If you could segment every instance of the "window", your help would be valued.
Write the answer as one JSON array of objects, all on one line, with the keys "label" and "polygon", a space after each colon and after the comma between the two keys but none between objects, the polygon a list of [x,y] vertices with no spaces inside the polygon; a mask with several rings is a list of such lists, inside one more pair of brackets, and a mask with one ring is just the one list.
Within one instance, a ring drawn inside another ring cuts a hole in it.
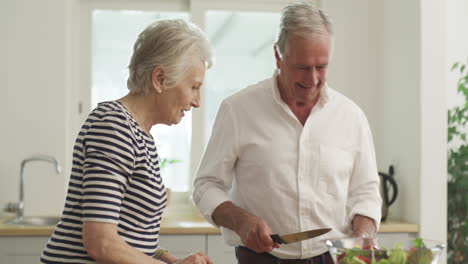
[{"label": "window", "polygon": [[233,3],[229,1],[180,1],[110,1],[84,1],[80,17],[81,34],[80,63],[80,93],[78,97],[79,104],[84,107],[79,120],[81,124],[91,109],[96,106],[98,102],[118,99],[127,93],[126,81],[128,76],[127,68],[132,52],[133,44],[139,33],[149,24],[159,18],[180,18],[191,21],[198,25],[205,31],[213,46],[215,59],[215,66],[207,72],[202,93],[202,106],[184,117],[181,123],[175,126],[155,125],[151,132],[155,139],[160,157],[178,162],[171,164],[164,169],[162,175],[166,186],[177,192],[185,192],[190,191],[192,179],[207,143],[219,105],[224,98],[249,85],[271,76],[275,67],[273,45],[276,38],[280,17],[279,12],[285,3],[278,1],[269,4],[250,1],[243,3]]},{"label": "window", "polygon": [[205,90],[204,109],[205,107],[205,127],[204,139],[206,144],[209,139],[214,121],[221,101],[228,96],[249,85],[272,76],[275,66],[273,46],[276,39],[280,17],[280,13],[258,12],[241,12],[210,10],[206,14],[206,26],[205,30],[209,38],[214,50],[216,61],[215,66],[207,72]]},{"label": "window", "polygon": [[[154,12],[127,10],[107,10],[97,9],[92,11],[92,67],[91,108],[93,108],[100,102],[118,99],[128,93],[126,84],[128,76],[127,68],[132,52],[134,43],[139,33],[148,25],[158,19],[167,18],[180,18],[188,21],[188,12]],[[152,128],[151,132],[156,143],[160,159],[167,159],[161,175],[166,185],[176,191],[187,191],[190,184],[189,171],[190,148],[191,134],[191,114],[189,114],[176,126],[157,125]]]}]

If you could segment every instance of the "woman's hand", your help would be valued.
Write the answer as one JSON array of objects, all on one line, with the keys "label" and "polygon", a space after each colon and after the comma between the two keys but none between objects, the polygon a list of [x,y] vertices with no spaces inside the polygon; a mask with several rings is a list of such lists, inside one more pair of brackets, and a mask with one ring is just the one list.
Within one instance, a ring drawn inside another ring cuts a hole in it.
[{"label": "woman's hand", "polygon": [[213,263],[210,259],[205,253],[201,252],[197,252],[173,263],[174,264],[213,264]]}]

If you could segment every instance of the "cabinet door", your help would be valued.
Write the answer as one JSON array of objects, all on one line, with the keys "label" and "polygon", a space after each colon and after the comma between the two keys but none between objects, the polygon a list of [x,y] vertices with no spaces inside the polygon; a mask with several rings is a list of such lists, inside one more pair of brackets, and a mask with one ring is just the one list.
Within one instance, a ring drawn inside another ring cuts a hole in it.
[{"label": "cabinet door", "polygon": [[206,235],[161,235],[159,243],[160,247],[167,249],[170,253],[178,258],[181,258],[194,253],[198,251],[207,252],[206,245]]},{"label": "cabinet door", "polygon": [[224,241],[221,235],[207,235],[207,252],[209,256],[215,264],[237,264],[237,260],[235,256],[235,251],[234,247],[227,245]]},{"label": "cabinet door", "polygon": [[35,264],[39,263],[40,256],[49,237],[0,237],[0,263],[8,263]]}]

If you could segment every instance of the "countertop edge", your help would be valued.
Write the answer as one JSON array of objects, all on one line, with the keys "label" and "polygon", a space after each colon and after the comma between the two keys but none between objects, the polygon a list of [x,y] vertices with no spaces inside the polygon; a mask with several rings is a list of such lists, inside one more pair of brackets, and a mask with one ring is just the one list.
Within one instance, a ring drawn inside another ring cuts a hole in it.
[{"label": "countertop edge", "polygon": [[[220,230],[207,222],[198,214],[170,216],[165,217],[161,225],[160,235],[188,235],[221,234]],[[15,237],[36,236],[50,236],[54,230],[54,226],[35,227],[29,226],[17,226],[1,224],[12,217],[0,217],[0,237],[17,236]],[[419,233],[419,225],[397,221],[389,221],[387,222],[381,223],[379,233]]]}]

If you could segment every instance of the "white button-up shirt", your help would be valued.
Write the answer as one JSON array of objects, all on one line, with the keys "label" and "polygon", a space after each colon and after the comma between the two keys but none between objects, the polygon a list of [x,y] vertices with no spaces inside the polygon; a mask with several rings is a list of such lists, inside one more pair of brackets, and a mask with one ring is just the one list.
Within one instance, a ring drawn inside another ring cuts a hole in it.
[{"label": "white button-up shirt", "polygon": [[[225,201],[229,201],[266,221],[274,233],[285,234],[320,228],[333,228],[328,234],[300,242],[284,245],[270,252],[274,256],[285,259],[297,259],[313,257],[327,251],[325,240],[349,236],[351,231],[351,221],[356,213],[373,218],[378,228],[381,215],[381,200],[379,192],[379,180],[371,132],[366,117],[360,108],[343,95],[328,87],[324,89],[318,102],[313,108],[304,126],[281,99],[276,81],[278,72],[273,77],[246,88],[224,100],[219,109],[210,139],[195,180],[193,197],[194,201],[206,219],[213,224],[212,215],[215,208]],[[223,237],[229,245],[242,245],[240,238],[231,230],[222,227]]]}]

